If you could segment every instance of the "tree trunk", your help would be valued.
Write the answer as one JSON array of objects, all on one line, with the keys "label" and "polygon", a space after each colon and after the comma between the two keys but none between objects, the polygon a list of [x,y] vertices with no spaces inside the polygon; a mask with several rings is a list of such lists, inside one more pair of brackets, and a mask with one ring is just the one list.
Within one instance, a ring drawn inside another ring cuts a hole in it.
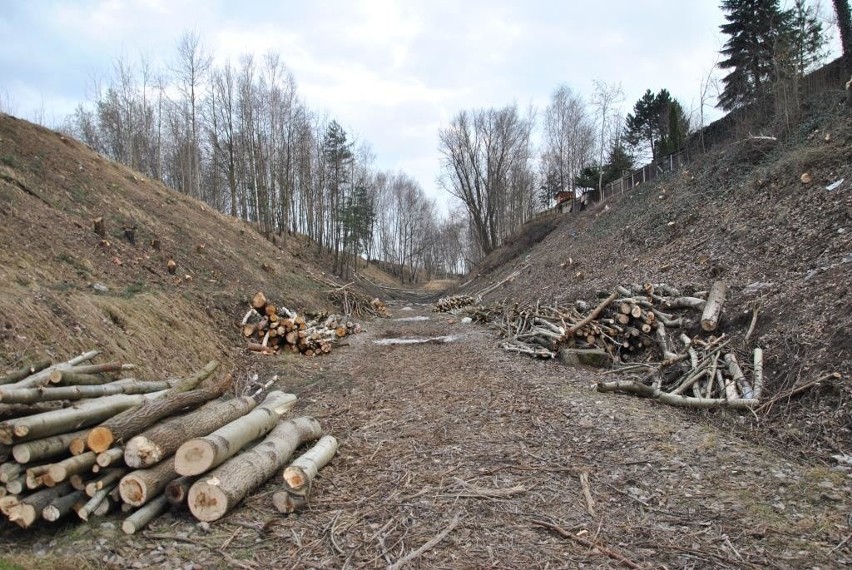
[{"label": "tree trunk", "polygon": [[205,437],[192,439],[181,445],[175,456],[175,464],[177,472],[182,475],[199,475],[219,465],[234,455],[248,443],[266,434],[275,427],[282,415],[290,410],[295,404],[296,396],[278,391],[274,391],[269,393],[262,404],[244,416],[222,427]]},{"label": "tree trunk", "polygon": [[50,388],[0,388],[0,402],[15,404],[30,404],[39,402],[61,400],[75,400],[121,394],[142,394],[169,389],[169,383],[164,381],[156,382],[142,382],[131,379],[127,379],[104,385],[78,385]]},{"label": "tree trunk", "polygon": [[115,484],[100,490],[83,505],[76,510],[78,516],[84,521],[88,521],[89,516],[93,514],[98,507],[106,500],[108,495],[115,488]]},{"label": "tree trunk", "polygon": [[107,450],[115,442],[125,442],[131,437],[138,434],[158,420],[171,415],[179,411],[197,406],[209,400],[219,397],[230,385],[231,378],[229,374],[224,380],[211,387],[194,390],[175,392],[173,388],[162,398],[158,400],[145,402],[138,406],[113,417],[92,430],[87,437],[87,445],[92,451],[101,452]]},{"label": "tree trunk", "polygon": [[701,326],[704,331],[709,332],[716,330],[725,300],[727,292],[727,285],[721,281],[715,281],[712,286],[705,306],[702,315],[701,322]]},{"label": "tree trunk", "polygon": [[27,528],[40,518],[44,509],[52,502],[62,496],[74,492],[69,483],[65,483],[61,485],[36,492],[21,500],[20,503],[11,509],[8,515],[9,520],[16,523],[22,528]]},{"label": "tree trunk", "polygon": [[111,465],[118,464],[123,458],[124,452],[122,448],[118,447],[114,447],[112,448],[97,454],[96,463],[98,467],[105,468]]},{"label": "tree trunk", "polygon": [[170,504],[174,506],[181,506],[185,508],[189,490],[197,478],[193,477],[182,476],[168,483],[165,490],[165,495]]},{"label": "tree trunk", "polygon": [[90,471],[96,460],[96,454],[93,452],[87,452],[61,461],[50,465],[48,471],[48,475],[54,484],[65,480],[71,475],[85,471]]},{"label": "tree trunk", "polygon": [[42,516],[46,521],[54,522],[69,513],[72,509],[81,507],[84,503],[86,499],[85,494],[80,489],[52,501],[42,512]]},{"label": "tree trunk", "polygon": [[29,376],[16,383],[15,386],[22,388],[26,387],[43,386],[49,382],[50,374],[55,370],[60,370],[69,368],[86,361],[90,360],[100,354],[100,351],[89,351],[69,360],[69,361],[52,365]]},{"label": "tree trunk", "polygon": [[125,469],[118,468],[109,470],[96,480],[88,482],[85,487],[85,493],[88,497],[92,497],[99,491],[106,487],[112,487],[114,483],[118,482],[126,473]]},{"label": "tree trunk", "polygon": [[175,453],[181,445],[190,439],[207,435],[226,424],[243,416],[256,407],[257,403],[253,398],[247,396],[226,401],[210,402],[193,412],[171,419],[148,430],[130,439],[126,444],[124,454],[127,465],[134,468],[140,468],[152,465]]},{"label": "tree trunk", "polygon": [[188,505],[193,515],[200,520],[210,522],[221,518],[250,492],[262,484],[284,465],[295,449],[304,443],[319,438],[321,434],[321,427],[315,419],[308,417],[302,417],[280,423],[261,443],[247,452],[229,461],[198,481],[191,487],[188,499]]},{"label": "tree trunk", "polygon": [[51,363],[50,359],[43,359],[32,364],[11,372],[0,378],[0,385],[3,385],[16,383],[28,377],[49,367]]},{"label": "tree trunk", "polygon": [[123,501],[133,506],[139,507],[152,499],[162,492],[168,483],[177,478],[177,473],[174,468],[174,461],[168,459],[151,468],[136,470],[124,476],[119,483],[119,490]]},{"label": "tree trunk", "polygon": [[135,512],[122,523],[122,529],[125,534],[133,534],[143,528],[159,515],[166,510],[169,504],[165,495],[160,495]]},{"label": "tree trunk", "polygon": [[96,424],[142,402],[163,396],[166,392],[156,392],[151,394],[139,395],[119,395],[109,396],[92,400],[85,400],[71,407],[60,409],[0,423],[0,443],[10,444],[38,439],[78,429]]},{"label": "tree trunk", "polygon": [[284,470],[283,476],[286,489],[273,494],[273,504],[280,513],[291,513],[303,509],[307,503],[307,498],[318,471],[329,462],[336,452],[338,447],[338,441],[332,436],[323,436],[320,441],[307,452],[298,458]]}]

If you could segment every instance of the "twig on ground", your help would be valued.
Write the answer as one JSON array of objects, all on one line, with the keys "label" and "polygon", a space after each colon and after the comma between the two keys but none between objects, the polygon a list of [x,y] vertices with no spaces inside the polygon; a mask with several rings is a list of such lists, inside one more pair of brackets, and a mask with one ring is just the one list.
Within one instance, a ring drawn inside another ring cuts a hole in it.
[{"label": "twig on ground", "polygon": [[596,549],[603,554],[619,562],[632,569],[641,570],[643,567],[623,555],[604,546],[575,535],[565,530],[556,524],[541,520],[535,519],[531,521],[533,525],[540,526],[552,530],[558,534],[592,550]]},{"label": "twig on ground", "polygon": [[401,558],[395,563],[389,566],[389,570],[397,570],[412,561],[438,544],[456,527],[459,521],[459,516],[457,513],[448,526],[435,536],[416,550]]}]

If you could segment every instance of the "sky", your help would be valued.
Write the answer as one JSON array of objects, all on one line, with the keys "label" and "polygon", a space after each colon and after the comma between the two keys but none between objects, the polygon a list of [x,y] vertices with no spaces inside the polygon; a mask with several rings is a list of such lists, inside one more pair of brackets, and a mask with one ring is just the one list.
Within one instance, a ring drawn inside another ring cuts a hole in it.
[{"label": "sky", "polygon": [[[718,29],[724,19],[717,0],[326,0],[0,0],[0,110],[55,126],[81,102],[89,100],[95,80],[108,76],[117,57],[133,62],[142,55],[163,68],[175,60],[178,38],[187,31],[197,33],[217,64],[250,52],[259,58],[270,51],[278,53],[295,78],[299,94],[311,109],[334,118],[358,139],[370,142],[379,169],[404,171],[416,179],[430,196],[447,205],[436,181],[439,170],[438,133],[461,110],[516,105],[544,110],[553,91],[562,83],[589,98],[596,80],[623,86],[623,110],[627,113],[646,90],[668,89],[688,109],[698,110],[701,85],[714,65],[724,40]],[[718,110],[704,109],[711,120],[720,116]]]}]

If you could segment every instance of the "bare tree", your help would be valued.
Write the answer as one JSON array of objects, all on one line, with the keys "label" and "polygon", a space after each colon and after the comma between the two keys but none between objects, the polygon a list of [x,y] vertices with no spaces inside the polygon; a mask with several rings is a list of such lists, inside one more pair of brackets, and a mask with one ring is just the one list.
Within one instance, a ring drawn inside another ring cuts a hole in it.
[{"label": "bare tree", "polygon": [[569,191],[574,195],[575,179],[585,165],[590,162],[593,156],[595,141],[594,125],[586,110],[586,106],[580,95],[575,93],[566,85],[561,85],[552,94],[551,101],[544,114],[543,129],[544,138],[543,169],[544,176],[555,182],[557,191]]},{"label": "bare tree", "polygon": [[203,46],[199,35],[195,32],[185,32],[179,40],[177,48],[177,60],[173,69],[178,88],[183,95],[188,106],[189,124],[189,140],[185,143],[187,147],[187,153],[186,192],[195,197],[201,197],[200,188],[200,170],[199,127],[197,117],[199,95],[204,82],[212,64],[212,57]]},{"label": "bare tree", "polygon": [[512,174],[520,169],[526,169],[531,155],[530,142],[532,119],[520,115],[515,104],[501,109],[492,109],[473,111],[461,111],[453,120],[450,126],[439,132],[439,149],[442,155],[442,173],[439,182],[449,193],[459,199],[466,207],[476,236],[476,242],[484,255],[499,247],[501,238],[514,228],[509,223],[512,213],[512,195],[517,192],[526,192],[528,188],[519,189]]},{"label": "bare tree", "polygon": [[608,84],[600,80],[594,80],[594,92],[592,98],[592,105],[595,110],[597,125],[597,146],[599,171],[598,180],[598,200],[603,199],[604,160],[608,146],[607,142],[611,139],[618,114],[618,107],[623,101],[624,97],[621,85],[616,83]]}]

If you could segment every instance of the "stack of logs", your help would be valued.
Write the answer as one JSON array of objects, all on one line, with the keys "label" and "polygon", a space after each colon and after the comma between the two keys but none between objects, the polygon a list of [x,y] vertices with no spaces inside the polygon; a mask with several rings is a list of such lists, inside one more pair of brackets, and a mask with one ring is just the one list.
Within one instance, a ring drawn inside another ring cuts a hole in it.
[{"label": "stack of logs", "polygon": [[454,312],[474,304],[475,300],[470,295],[455,295],[439,299],[434,308],[434,312]]},{"label": "stack of logs", "polygon": [[304,316],[281,306],[270,303],[262,292],[257,292],[251,300],[251,306],[241,322],[242,333],[248,342],[247,347],[250,351],[262,354],[274,354],[281,350],[288,350],[308,356],[314,356],[331,352],[333,344],[343,337],[360,332],[361,326],[340,315],[321,315],[309,320]]},{"label": "stack of logs", "polygon": [[[91,351],[57,365],[44,360],[0,377],[0,409],[6,418],[0,425],[0,512],[22,528],[29,528],[39,520],[52,521],[75,514],[83,521],[115,511],[128,514],[121,527],[130,535],[171,507],[187,507],[201,521],[215,521],[285,466],[297,448],[322,436],[320,424],[313,418],[280,419],[295,405],[295,395],[272,391],[261,402],[250,396],[222,399],[231,382],[230,375],[216,379],[216,360],[188,378],[164,381],[114,380],[109,374],[132,368],[118,363],[87,365],[99,352]],[[338,447],[334,438],[327,436],[284,472],[284,486],[275,503],[285,513],[305,506],[307,491],[318,470],[330,460]]]},{"label": "stack of logs", "polygon": [[637,284],[617,287],[596,305],[580,300],[572,306],[498,306],[490,308],[467,306],[461,312],[477,315],[490,314],[507,339],[500,346],[506,350],[543,358],[555,358],[560,352],[608,361],[626,371],[645,370],[636,380],[599,383],[598,390],[602,392],[620,391],[654,398],[669,404],[705,408],[714,407],[752,408],[758,403],[763,387],[763,357],[761,348],[752,353],[752,379],[747,379],[727,336],[716,334],[728,287],[722,282],[715,282],[709,291],[699,291],[686,294],[667,284]]}]

